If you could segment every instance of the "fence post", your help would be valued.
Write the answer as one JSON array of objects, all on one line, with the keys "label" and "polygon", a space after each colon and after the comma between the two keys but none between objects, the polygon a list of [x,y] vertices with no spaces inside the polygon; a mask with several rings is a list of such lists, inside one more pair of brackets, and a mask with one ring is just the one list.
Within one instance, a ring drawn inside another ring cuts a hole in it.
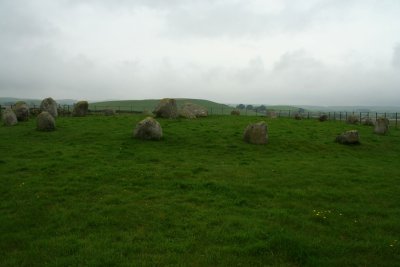
[{"label": "fence post", "polygon": [[308,112],[307,118],[310,119],[310,112]]},{"label": "fence post", "polygon": [[377,111],[376,113],[376,117],[375,115],[376,119],[377,121],[378,114],[377,116]]},{"label": "fence post", "polygon": [[395,120],[396,118],[395,123],[396,128],[397,128],[398,122],[397,123],[398,119],[397,112],[395,114]]},{"label": "fence post", "polygon": [[387,116],[385,111],[384,116],[385,119]]},{"label": "fence post", "polygon": [[345,120],[347,120],[347,112],[345,112]]},{"label": "fence post", "polygon": [[362,117],[362,112],[360,112],[359,119],[360,124],[361,123]]},{"label": "fence post", "polygon": [[291,110],[289,109],[288,116],[290,119],[291,115]]}]

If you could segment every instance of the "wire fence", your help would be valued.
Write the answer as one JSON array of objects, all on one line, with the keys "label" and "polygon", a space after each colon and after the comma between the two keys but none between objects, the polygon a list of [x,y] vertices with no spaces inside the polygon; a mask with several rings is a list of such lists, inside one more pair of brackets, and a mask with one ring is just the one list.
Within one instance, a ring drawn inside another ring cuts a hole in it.
[{"label": "wire fence", "polygon": [[[357,118],[358,122],[362,123],[368,120],[373,122],[379,118],[383,117],[388,119],[391,126],[395,126],[397,128],[399,124],[399,112],[359,112],[337,111],[324,112],[322,111],[305,111],[301,109],[297,111],[295,110],[273,110],[267,109],[263,110],[251,109],[237,109],[233,107],[208,107],[207,109],[209,115],[231,115],[256,116],[274,118],[279,118],[308,119],[318,119],[325,114],[328,120],[333,120],[346,121],[351,115],[353,119]],[[105,106],[89,105],[88,115],[103,115],[111,110],[112,113],[121,114],[151,114],[152,109],[148,107],[131,105],[129,106]],[[72,112],[74,107],[73,105],[58,105],[58,112],[59,116],[72,116]],[[32,105],[30,108],[30,113],[34,116],[40,114],[40,106]],[[7,108],[13,108],[13,105],[9,106],[0,106],[0,112]]]}]

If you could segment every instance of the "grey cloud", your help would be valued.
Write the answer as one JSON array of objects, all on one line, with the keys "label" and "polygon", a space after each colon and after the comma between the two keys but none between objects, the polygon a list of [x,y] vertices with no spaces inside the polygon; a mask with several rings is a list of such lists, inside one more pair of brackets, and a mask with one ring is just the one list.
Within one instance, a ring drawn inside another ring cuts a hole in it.
[{"label": "grey cloud", "polygon": [[393,50],[393,54],[392,63],[395,68],[399,68],[400,70],[400,43],[399,43],[397,44],[396,44]]},{"label": "grey cloud", "polygon": [[[287,1],[281,11],[277,13],[270,12],[267,10],[253,10],[247,1],[235,1],[231,2],[223,1],[216,1],[208,4],[178,7],[166,14],[167,34],[172,34],[181,38],[187,36],[220,37],[225,36],[234,37],[249,36],[257,38],[261,35],[282,33],[282,31],[295,33],[306,29],[314,24],[338,19],[346,16],[347,11],[353,7],[353,1],[340,1],[324,0],[316,3],[305,8],[297,8],[293,1]],[[340,9],[340,13],[336,12]]]},{"label": "grey cloud", "polygon": [[274,64],[274,70],[277,71],[299,71],[308,70],[319,69],[323,68],[323,63],[309,55],[303,50],[298,50],[291,52],[287,52],[281,56],[280,60]]}]

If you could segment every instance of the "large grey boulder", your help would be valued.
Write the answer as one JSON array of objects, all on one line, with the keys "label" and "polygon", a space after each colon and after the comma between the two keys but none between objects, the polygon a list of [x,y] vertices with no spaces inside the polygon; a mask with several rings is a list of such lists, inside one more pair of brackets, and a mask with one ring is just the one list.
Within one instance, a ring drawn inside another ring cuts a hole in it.
[{"label": "large grey boulder", "polygon": [[185,103],[181,108],[179,111],[179,116],[191,119],[201,117],[206,117],[208,116],[208,112],[206,108],[202,106],[192,103]]},{"label": "large grey boulder", "polygon": [[53,116],[48,112],[46,111],[42,111],[37,117],[37,130],[42,131],[54,131],[56,127],[55,120]]},{"label": "large grey boulder", "polygon": [[3,113],[2,115],[2,119],[5,126],[12,126],[17,124],[18,122],[16,115],[13,110],[7,108]]},{"label": "large grey boulder", "polygon": [[178,110],[176,102],[176,100],[174,99],[165,98],[161,100],[160,101],[157,106],[153,112],[154,113],[156,117],[169,118],[177,118],[178,116]]},{"label": "large grey boulder", "polygon": [[389,130],[389,120],[386,118],[378,118],[375,123],[374,132],[374,133],[383,135],[387,133]]},{"label": "large grey boulder", "polygon": [[266,123],[264,121],[256,123],[252,124],[249,124],[245,129],[243,137],[244,141],[253,144],[266,144],[268,140],[268,131]]},{"label": "large grey boulder", "polygon": [[160,140],[162,137],[162,130],[161,126],[156,120],[151,117],[148,117],[138,123],[135,128],[133,133],[133,137],[140,139],[149,140]]},{"label": "large grey boulder", "polygon": [[58,115],[57,104],[55,100],[52,98],[51,97],[43,99],[40,106],[40,110],[43,112],[44,111],[49,112],[55,119]]},{"label": "large grey boulder", "polygon": [[16,103],[15,106],[14,110],[18,121],[27,121],[29,118],[29,107],[25,102],[21,101],[20,101]]},{"label": "large grey boulder", "polygon": [[341,134],[336,137],[335,141],[341,144],[351,145],[352,144],[359,144],[360,142],[359,134],[357,130],[349,130],[351,131],[347,131]]},{"label": "large grey boulder", "polygon": [[88,113],[88,109],[89,105],[87,101],[80,101],[76,103],[75,102],[74,108],[72,114],[73,116],[78,117],[84,117]]}]

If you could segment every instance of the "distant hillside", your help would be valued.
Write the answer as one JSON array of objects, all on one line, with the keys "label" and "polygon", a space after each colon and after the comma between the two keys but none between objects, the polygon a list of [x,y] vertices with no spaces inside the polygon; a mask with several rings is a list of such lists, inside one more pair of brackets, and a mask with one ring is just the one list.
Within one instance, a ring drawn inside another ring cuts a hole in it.
[{"label": "distant hillside", "polygon": [[[14,104],[19,101],[23,101],[32,107],[33,106],[38,106],[40,105],[42,100],[38,99],[30,99],[22,98],[4,97],[0,97],[0,105],[2,105],[6,106]],[[60,105],[71,105],[78,101],[71,99],[62,99],[60,100],[56,100],[56,102]]]},{"label": "distant hillside", "polygon": [[299,107],[312,111],[323,111],[327,112],[332,111],[356,112],[400,112],[400,106],[299,106]]},{"label": "distant hillside", "polygon": [[[92,109],[97,109],[112,108],[122,110],[127,110],[142,111],[146,110],[151,111],[155,108],[160,100],[158,99],[147,99],[145,100],[130,100],[110,101],[98,102],[90,103],[89,108]],[[182,105],[186,102],[197,104],[207,108],[209,110],[220,110],[222,109],[229,110],[233,109],[227,105],[218,103],[212,101],[199,99],[176,99],[178,107]]]}]

